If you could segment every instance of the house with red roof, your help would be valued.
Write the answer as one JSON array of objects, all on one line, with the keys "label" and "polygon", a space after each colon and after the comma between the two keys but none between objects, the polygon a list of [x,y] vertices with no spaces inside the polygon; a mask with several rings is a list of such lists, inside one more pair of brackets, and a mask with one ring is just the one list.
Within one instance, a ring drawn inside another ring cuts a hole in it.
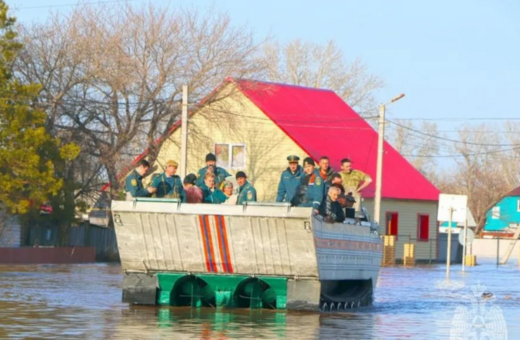
[{"label": "house with red roof", "polygon": [[[211,151],[217,155],[217,165],[225,168],[231,173],[244,170],[257,190],[258,199],[264,201],[274,201],[281,172],[287,168],[286,156],[294,154],[302,158],[309,156],[318,161],[321,156],[329,156],[332,168],[340,171],[340,159],[351,158],[353,167],[370,175],[374,181],[363,192],[363,205],[372,214],[375,188],[377,149],[377,132],[335,93],[329,90],[247,80],[226,79],[224,83],[211,94],[211,98],[190,115],[189,123],[187,173],[194,173],[205,165],[205,155]],[[431,183],[389,144],[385,142],[382,199],[382,232],[398,236],[396,257],[401,258],[403,250],[400,243],[417,240],[416,259],[427,259],[436,253],[438,189]],[[179,161],[180,156],[181,132],[180,123],[173,127],[169,135],[162,145],[156,162],[157,172],[163,171],[164,165],[170,159]],[[146,155],[145,151],[136,161]]]}]

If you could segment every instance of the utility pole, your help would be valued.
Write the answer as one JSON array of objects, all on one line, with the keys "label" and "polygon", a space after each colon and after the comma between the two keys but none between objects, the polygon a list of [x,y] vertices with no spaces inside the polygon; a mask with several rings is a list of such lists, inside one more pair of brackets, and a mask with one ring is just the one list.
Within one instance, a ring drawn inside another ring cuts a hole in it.
[{"label": "utility pole", "polygon": [[188,128],[188,88],[185,84],[183,87],[182,104],[181,127],[181,148],[180,171],[180,177],[185,179],[187,167],[187,154],[188,132],[187,134]]},{"label": "utility pole", "polygon": [[374,221],[380,225],[382,191],[383,158],[384,152],[384,143],[385,121],[385,117],[386,105],[393,103],[398,100],[404,97],[404,94],[400,94],[394,98],[387,104],[381,104],[379,107],[378,136],[377,166],[376,171],[376,188],[374,202]]},{"label": "utility pole", "polygon": [[462,266],[462,270],[464,273],[465,269],[466,250],[467,236],[467,223],[468,225],[467,216],[464,220],[464,240],[463,247]]},{"label": "utility pole", "polygon": [[374,221],[380,225],[381,204],[382,186],[382,169],[383,165],[384,145],[385,121],[385,116],[386,106],[382,104],[379,107],[378,135],[377,165],[376,172],[376,187],[374,205]]},{"label": "utility pole", "polygon": [[454,211],[453,207],[449,207],[449,218],[448,231],[447,252],[446,276],[446,279],[449,280],[450,275],[451,255],[451,249],[452,245],[451,239],[452,241],[452,229],[453,211]]}]

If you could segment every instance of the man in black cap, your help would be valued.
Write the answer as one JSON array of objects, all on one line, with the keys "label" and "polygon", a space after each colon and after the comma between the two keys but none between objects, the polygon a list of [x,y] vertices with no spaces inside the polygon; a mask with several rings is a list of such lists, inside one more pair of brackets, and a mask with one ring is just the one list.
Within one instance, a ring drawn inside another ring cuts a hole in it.
[{"label": "man in black cap", "polygon": [[325,194],[326,193],[328,193],[328,189],[331,187],[335,187],[339,189],[340,193],[337,200],[343,209],[347,206],[347,201],[344,188],[343,188],[341,175],[338,173],[334,173],[332,176],[331,180],[326,182]]},{"label": "man in black cap", "polygon": [[298,163],[300,158],[295,155],[291,155],[287,157],[289,163],[288,168],[282,172],[279,184],[277,193],[276,202],[290,202],[294,196],[300,184],[302,178],[304,174],[303,169]]},{"label": "man in black cap", "polygon": [[218,189],[228,176],[232,176],[224,169],[216,166],[216,156],[212,153],[206,154],[206,166],[198,171],[196,183],[197,186],[202,188],[204,185],[204,178],[205,174],[209,171],[215,173],[215,185]]},{"label": "man in black cap", "polygon": [[315,169],[315,161],[310,157],[306,157],[303,162],[305,175],[302,179],[298,190],[296,194],[293,198],[292,204],[301,207],[313,207],[316,214],[320,212],[318,210],[321,204],[325,194],[325,183],[320,175],[319,170]]},{"label": "man in black cap", "polygon": [[246,202],[257,202],[257,197],[256,190],[251,183],[247,180],[247,176],[243,171],[239,171],[236,175],[236,179],[239,186],[239,191],[237,201],[237,205],[242,205]]},{"label": "man in black cap", "polygon": [[356,202],[356,201],[354,197],[350,191],[346,196],[346,207],[345,209],[346,213],[345,214],[346,218],[356,219],[356,211],[354,207],[354,205]]}]

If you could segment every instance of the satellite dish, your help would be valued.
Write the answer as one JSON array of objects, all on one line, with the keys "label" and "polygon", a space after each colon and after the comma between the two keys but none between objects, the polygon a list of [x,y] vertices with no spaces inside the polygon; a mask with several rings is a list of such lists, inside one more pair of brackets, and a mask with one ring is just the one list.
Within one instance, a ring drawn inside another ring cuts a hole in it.
[{"label": "satellite dish", "polygon": [[[474,238],[474,233],[471,229],[467,229],[466,234],[466,245],[470,244],[473,242]],[[458,240],[461,245],[464,245],[464,230],[460,230]]]}]

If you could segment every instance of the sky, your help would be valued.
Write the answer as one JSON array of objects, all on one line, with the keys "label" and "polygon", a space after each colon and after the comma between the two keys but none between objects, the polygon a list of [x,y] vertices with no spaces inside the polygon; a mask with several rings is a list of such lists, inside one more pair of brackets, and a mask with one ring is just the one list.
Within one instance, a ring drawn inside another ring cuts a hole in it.
[{"label": "sky", "polygon": [[[216,10],[228,12],[236,25],[247,24],[261,38],[269,34],[282,42],[297,39],[323,44],[333,39],[342,50],[349,61],[359,58],[366,64],[369,72],[382,78],[387,85],[375,95],[380,102],[386,102],[400,93],[405,93],[406,97],[388,107],[388,118],[439,119],[439,130],[451,132],[462,124],[493,123],[489,118],[506,118],[520,120],[520,111],[516,101],[520,91],[520,0],[456,0],[425,1],[347,0],[337,1],[279,0],[245,1],[233,0],[211,1],[201,0],[183,1],[151,0],[155,3],[173,6],[195,6],[203,9],[213,6]],[[44,21],[50,10],[68,12],[77,0],[7,0],[20,22]],[[142,4],[146,0],[131,0],[131,4]],[[93,3],[100,2],[95,0],[86,0]]]}]

